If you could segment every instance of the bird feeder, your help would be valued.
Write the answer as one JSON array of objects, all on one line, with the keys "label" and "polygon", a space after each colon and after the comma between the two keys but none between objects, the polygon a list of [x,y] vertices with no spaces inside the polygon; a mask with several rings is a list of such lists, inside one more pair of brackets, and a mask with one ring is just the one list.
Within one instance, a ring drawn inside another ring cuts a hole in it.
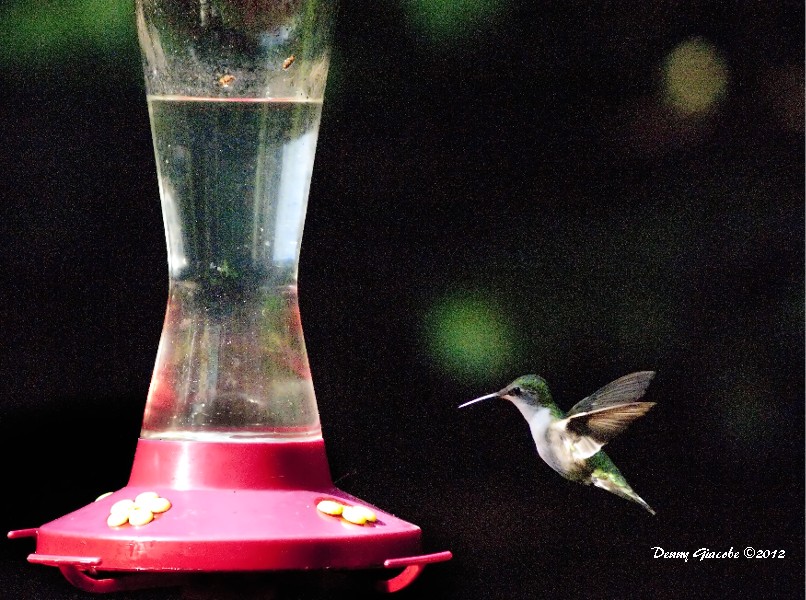
[{"label": "bird feeder", "polygon": [[382,591],[395,591],[408,585],[428,563],[449,560],[451,553],[421,554],[421,529],[336,488],[330,475],[299,314],[297,291],[297,268],[329,60],[329,41],[335,6],[326,0],[137,0],[136,13],[168,253],[169,299],[140,434],[127,486],[36,529],[12,531],[10,537],[36,537],[36,549],[29,562],[58,567],[70,582],[86,591],[103,592],[173,584],[197,573],[386,569],[376,583]]}]

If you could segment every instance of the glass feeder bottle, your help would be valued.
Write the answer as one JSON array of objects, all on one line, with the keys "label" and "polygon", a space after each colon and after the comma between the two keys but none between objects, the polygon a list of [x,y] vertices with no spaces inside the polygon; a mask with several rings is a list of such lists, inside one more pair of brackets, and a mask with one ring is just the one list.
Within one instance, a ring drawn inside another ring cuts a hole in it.
[{"label": "glass feeder bottle", "polygon": [[212,1],[199,3],[198,19],[185,32],[186,40],[161,35],[161,20],[166,31],[177,32],[165,3],[155,3],[148,27],[140,27],[150,117],[167,245],[170,281],[168,306],[143,421],[143,439],[268,440],[321,436],[317,408],[298,311],[297,274],[300,246],[319,127],[328,61],[327,28],[322,9],[283,14],[284,7],[300,3],[270,3],[274,12],[241,12],[237,35],[226,24],[228,4]]}]

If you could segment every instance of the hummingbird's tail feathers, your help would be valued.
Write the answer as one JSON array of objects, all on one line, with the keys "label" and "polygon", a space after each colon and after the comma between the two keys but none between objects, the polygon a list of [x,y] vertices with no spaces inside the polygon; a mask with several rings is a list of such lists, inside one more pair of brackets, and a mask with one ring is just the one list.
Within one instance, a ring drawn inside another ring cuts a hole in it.
[{"label": "hummingbird's tail feathers", "polygon": [[595,486],[605,490],[626,499],[637,503],[644,507],[653,516],[657,513],[636,493],[632,489],[620,473],[598,473],[595,471],[592,476],[591,481]]}]

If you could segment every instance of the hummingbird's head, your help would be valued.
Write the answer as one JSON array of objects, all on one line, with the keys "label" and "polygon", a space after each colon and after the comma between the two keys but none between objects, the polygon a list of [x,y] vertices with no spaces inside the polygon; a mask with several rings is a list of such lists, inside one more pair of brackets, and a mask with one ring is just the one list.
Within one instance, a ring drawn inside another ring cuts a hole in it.
[{"label": "hummingbird's head", "polygon": [[531,374],[522,376],[518,378],[497,393],[499,397],[516,403],[522,403],[536,408],[550,405],[554,403],[547,383],[541,376]]},{"label": "hummingbird's head", "polygon": [[525,375],[518,378],[502,389],[497,392],[485,395],[465,403],[458,407],[461,408],[480,401],[493,398],[499,398],[511,401],[518,406],[523,405],[534,408],[538,408],[546,406],[553,406],[553,401],[547,383],[542,377],[535,375]]}]

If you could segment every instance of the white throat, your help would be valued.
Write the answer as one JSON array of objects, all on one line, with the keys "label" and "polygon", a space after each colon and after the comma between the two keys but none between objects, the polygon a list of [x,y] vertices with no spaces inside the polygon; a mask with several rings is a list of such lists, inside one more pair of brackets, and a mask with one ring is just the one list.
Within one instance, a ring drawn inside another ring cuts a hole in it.
[{"label": "white throat", "polygon": [[539,455],[549,466],[561,472],[567,467],[566,462],[556,455],[557,449],[555,445],[551,443],[550,437],[552,437],[549,429],[551,425],[555,420],[548,407],[536,407],[514,399],[513,403],[519,410],[526,420],[529,425],[531,433]]},{"label": "white throat", "polygon": [[545,444],[547,430],[553,419],[551,415],[550,409],[546,407],[534,406],[518,400],[514,400],[513,403],[519,410],[529,425],[531,432],[539,451],[542,457],[541,445]]}]

